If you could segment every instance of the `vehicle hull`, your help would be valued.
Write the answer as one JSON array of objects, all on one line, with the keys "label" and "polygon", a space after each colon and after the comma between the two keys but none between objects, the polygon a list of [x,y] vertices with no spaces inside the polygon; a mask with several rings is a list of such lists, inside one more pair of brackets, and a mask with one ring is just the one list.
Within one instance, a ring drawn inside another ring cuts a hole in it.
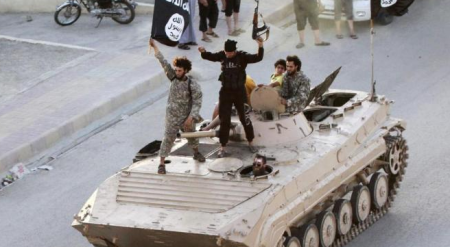
[{"label": "vehicle hull", "polygon": [[72,226],[83,234],[92,245],[97,246],[110,246],[129,247],[138,247],[142,246],[149,247],[181,246],[186,247],[217,247],[218,242],[219,240],[222,247],[247,247],[243,244],[221,239],[217,236],[184,232],[167,231],[163,229],[159,230],[105,225],[98,225],[86,223],[80,223],[75,220]]},{"label": "vehicle hull", "polygon": [[[388,200],[371,209],[370,198],[361,202],[352,200],[352,206],[360,212],[368,213],[369,218],[362,218],[350,227],[360,231],[386,213],[403,177],[407,156],[407,145],[401,134],[406,128],[405,121],[390,116],[390,107],[393,102],[379,95],[374,101],[369,100],[371,95],[364,92],[344,90],[329,90],[300,114],[278,115],[279,119],[273,119],[268,114],[252,115],[259,146],[258,154],[268,158],[267,165],[273,168],[267,175],[256,177],[243,172],[254,160],[254,154],[238,141],[227,146],[227,150],[233,157],[220,158],[216,156],[219,144],[215,138],[202,140],[198,148],[205,153],[206,161],[201,163],[192,159],[191,150],[185,139],[177,143],[166,166],[168,173],[164,175],[156,174],[160,159],[155,155],[151,155],[124,168],[101,184],[75,217],[72,226],[82,233],[93,246],[123,247],[130,246],[182,246],[281,247],[286,238],[301,237],[307,227],[313,225],[318,215],[328,212],[338,201],[349,197],[356,198],[357,188],[370,187],[370,196],[388,196]],[[374,178],[388,176],[388,185],[375,188]],[[332,232],[336,228],[331,224],[318,232]],[[237,135],[243,134],[238,125],[235,129]],[[355,236],[350,232],[343,239]],[[320,89],[312,91],[320,95]]]}]

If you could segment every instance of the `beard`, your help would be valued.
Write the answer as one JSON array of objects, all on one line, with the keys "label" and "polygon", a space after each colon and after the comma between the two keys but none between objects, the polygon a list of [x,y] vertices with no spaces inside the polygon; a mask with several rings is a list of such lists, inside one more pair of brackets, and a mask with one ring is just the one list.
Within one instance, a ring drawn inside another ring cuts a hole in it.
[{"label": "beard", "polygon": [[256,176],[262,176],[266,174],[265,171],[266,171],[265,167],[266,169],[265,165],[261,166],[259,166],[253,165],[252,167],[253,175]]},{"label": "beard", "polygon": [[186,73],[184,73],[180,76],[175,75],[177,76],[175,77],[179,80],[183,80],[185,77]]},{"label": "beard", "polygon": [[289,71],[287,71],[287,74],[291,76],[295,74],[297,71],[295,70],[291,72]]}]

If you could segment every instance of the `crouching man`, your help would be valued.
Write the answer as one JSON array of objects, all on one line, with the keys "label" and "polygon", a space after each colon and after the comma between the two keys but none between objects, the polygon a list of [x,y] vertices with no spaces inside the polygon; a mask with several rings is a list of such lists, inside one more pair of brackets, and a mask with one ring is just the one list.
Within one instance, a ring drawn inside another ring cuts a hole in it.
[{"label": "crouching man", "polygon": [[[173,61],[174,68],[165,60],[163,55],[159,50],[154,40],[150,38],[150,46],[155,50],[155,56],[159,61],[171,83],[169,91],[168,101],[166,111],[164,138],[161,145],[159,153],[160,157],[160,163],[158,170],[158,174],[166,174],[165,163],[165,158],[169,155],[177,134],[180,129],[184,129],[184,131],[191,132],[195,131],[195,123],[199,123],[203,120],[199,114],[202,102],[202,94],[200,85],[186,74],[191,70],[192,66],[191,62],[185,57],[176,57]],[[198,139],[188,139],[189,146],[193,148],[194,152],[193,158],[200,162],[204,162],[205,158],[198,150]]]}]

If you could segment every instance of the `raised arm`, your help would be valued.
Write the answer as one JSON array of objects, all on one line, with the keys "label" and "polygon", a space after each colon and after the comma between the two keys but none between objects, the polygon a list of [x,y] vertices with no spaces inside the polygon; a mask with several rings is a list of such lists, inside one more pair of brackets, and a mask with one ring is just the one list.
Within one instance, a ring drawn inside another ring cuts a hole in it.
[{"label": "raised arm", "polygon": [[257,54],[245,54],[245,58],[247,63],[255,63],[260,62],[263,58],[264,55],[263,40],[261,37],[258,37],[256,40],[256,41],[258,44],[258,50]]},{"label": "raised arm", "polygon": [[158,48],[154,40],[152,39],[150,39],[149,43],[152,48],[154,49],[155,53],[155,57],[157,58],[165,72],[166,76],[168,77],[171,82],[176,76],[175,72],[170,64],[165,59],[163,55]]},{"label": "raised arm", "polygon": [[223,60],[225,55],[223,51],[215,53],[208,52],[204,47],[200,46],[198,49],[201,54],[201,56],[203,59],[215,62],[219,62]]}]

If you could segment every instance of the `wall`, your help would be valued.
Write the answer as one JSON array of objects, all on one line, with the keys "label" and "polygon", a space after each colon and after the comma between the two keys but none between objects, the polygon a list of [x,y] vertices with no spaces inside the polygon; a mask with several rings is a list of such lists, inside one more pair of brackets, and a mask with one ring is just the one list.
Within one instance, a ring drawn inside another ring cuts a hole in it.
[{"label": "wall", "polygon": [[[0,13],[26,13],[49,12],[54,12],[58,6],[65,2],[65,0],[0,0]],[[153,4],[141,3],[137,3],[140,5],[136,9],[136,13],[141,14],[148,14],[153,12]],[[82,10],[85,11],[85,9]]]},{"label": "wall", "polygon": [[57,6],[61,4],[65,0],[0,0],[0,12],[3,13],[26,12],[54,12]]}]

